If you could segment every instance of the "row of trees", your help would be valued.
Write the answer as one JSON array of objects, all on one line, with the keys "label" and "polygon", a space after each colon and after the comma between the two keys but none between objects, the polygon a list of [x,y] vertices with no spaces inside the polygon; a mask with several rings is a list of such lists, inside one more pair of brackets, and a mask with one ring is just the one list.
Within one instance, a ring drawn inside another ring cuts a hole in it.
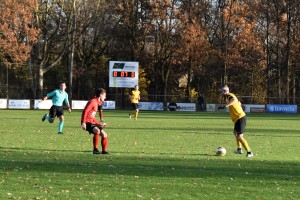
[{"label": "row of trees", "polygon": [[[289,0],[18,0],[0,0],[0,43],[1,79],[5,80],[4,68],[8,68],[19,84],[28,85],[32,98],[37,98],[56,86],[59,79],[67,79],[71,98],[82,99],[89,98],[94,87],[106,87],[109,93],[116,93],[121,91],[108,86],[108,60],[138,61],[140,65],[140,83],[144,94],[162,95],[167,102],[166,95],[184,94],[189,102],[197,92],[204,94],[208,101],[218,101],[218,88],[227,83],[239,96],[251,96],[251,102],[266,103],[273,96],[279,97],[279,101],[287,103],[295,102],[299,87],[300,53],[300,15],[300,2]],[[2,89],[2,96],[6,93]]]}]

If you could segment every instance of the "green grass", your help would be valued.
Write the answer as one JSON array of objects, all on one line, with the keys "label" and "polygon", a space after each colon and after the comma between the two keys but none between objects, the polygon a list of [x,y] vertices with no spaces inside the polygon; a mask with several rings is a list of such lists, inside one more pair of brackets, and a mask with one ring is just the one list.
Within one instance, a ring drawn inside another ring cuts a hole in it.
[{"label": "green grass", "polygon": [[[64,135],[57,135],[58,119],[54,124],[42,123],[41,118],[46,111],[0,110],[0,199],[176,199],[300,199],[299,189],[300,167],[299,145],[300,141],[299,115],[286,115],[254,114],[248,115],[246,138],[255,155],[253,159],[248,159],[243,155],[236,155],[231,152],[235,149],[235,142],[232,132],[233,125],[227,113],[194,113],[172,112],[141,112],[139,121],[129,120],[127,111],[104,111],[104,116],[109,125],[106,130],[109,135],[109,146],[110,156],[100,155],[92,155],[92,136],[80,129],[80,112],[65,113],[65,119]],[[214,156],[214,150],[219,146],[224,146],[227,150],[227,155],[223,157]]]}]

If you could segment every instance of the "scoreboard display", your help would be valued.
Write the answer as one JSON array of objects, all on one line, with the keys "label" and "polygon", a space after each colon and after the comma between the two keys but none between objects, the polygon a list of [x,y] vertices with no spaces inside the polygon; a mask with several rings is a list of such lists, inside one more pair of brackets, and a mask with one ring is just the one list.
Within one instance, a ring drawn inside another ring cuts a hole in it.
[{"label": "scoreboard display", "polygon": [[134,88],[135,85],[138,85],[138,72],[139,64],[138,62],[134,62],[114,61],[110,61],[109,64],[109,87],[126,88]]}]

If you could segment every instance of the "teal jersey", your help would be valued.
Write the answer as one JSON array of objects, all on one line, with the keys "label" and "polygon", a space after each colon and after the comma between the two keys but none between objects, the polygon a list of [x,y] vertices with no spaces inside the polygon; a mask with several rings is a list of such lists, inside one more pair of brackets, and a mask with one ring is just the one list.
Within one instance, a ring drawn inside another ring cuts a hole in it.
[{"label": "teal jersey", "polygon": [[52,101],[53,105],[58,106],[62,106],[64,101],[67,105],[69,103],[68,98],[68,94],[64,91],[63,93],[61,90],[57,89],[52,92],[48,93],[47,96],[48,98],[52,98]]}]

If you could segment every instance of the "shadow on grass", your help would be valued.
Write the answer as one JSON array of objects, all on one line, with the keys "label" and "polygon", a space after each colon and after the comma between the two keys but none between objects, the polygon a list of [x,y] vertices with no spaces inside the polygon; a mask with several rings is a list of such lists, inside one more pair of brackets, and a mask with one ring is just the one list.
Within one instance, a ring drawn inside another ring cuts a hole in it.
[{"label": "shadow on grass", "polygon": [[[32,172],[41,174],[46,173],[91,174],[106,175],[115,176],[113,175],[136,176],[146,177],[197,178],[213,178],[213,177],[243,180],[245,178],[250,179],[279,181],[280,180],[293,182],[298,181],[300,177],[299,162],[267,161],[252,159],[248,159],[239,157],[239,160],[227,159],[224,157],[218,157],[206,154],[192,155],[187,156],[178,154],[176,158],[165,154],[160,155],[146,154],[134,154],[116,153],[111,156],[99,155],[86,155],[77,153],[71,154],[64,154],[56,160],[45,158],[45,155],[40,151],[31,152],[30,158],[23,155],[25,150],[12,152],[14,160],[4,159],[0,159],[0,168],[2,172],[11,172],[16,171],[26,173]],[[53,153],[52,157],[59,156]],[[51,152],[52,150],[47,150]]]},{"label": "shadow on grass", "polygon": [[[156,134],[159,131],[166,131],[173,132],[174,130],[178,131],[182,131],[182,133],[205,134],[209,134],[216,135],[222,134],[223,135],[228,133],[232,133],[233,127],[231,128],[221,128],[199,127],[195,128],[191,127],[171,127],[173,126],[167,127],[153,127],[149,128],[148,126],[146,127],[126,127],[126,130],[132,130],[136,132],[138,130],[150,132],[155,131]],[[299,135],[300,130],[290,129],[267,129],[251,127],[247,127],[246,130],[246,134],[248,133],[252,135],[261,134],[263,134],[265,137],[267,133],[269,137],[275,136],[276,137],[300,137],[300,133]],[[115,127],[111,126],[113,127],[108,127],[107,130],[118,130],[123,129],[119,127]],[[295,134],[294,136],[288,135],[283,135],[286,133],[291,134]]]}]

